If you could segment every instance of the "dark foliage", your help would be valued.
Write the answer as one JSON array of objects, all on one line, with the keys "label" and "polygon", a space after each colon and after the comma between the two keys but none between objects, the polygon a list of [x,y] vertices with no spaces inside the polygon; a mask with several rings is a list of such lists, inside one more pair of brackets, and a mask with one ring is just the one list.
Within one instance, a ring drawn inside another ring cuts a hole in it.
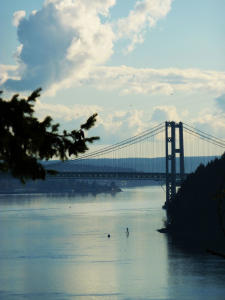
[{"label": "dark foliage", "polygon": [[174,232],[183,235],[187,235],[208,241],[217,241],[225,243],[225,239],[223,238],[225,225],[225,155],[224,153],[220,159],[216,159],[208,163],[206,166],[200,165],[194,173],[190,174],[179,189],[173,202],[169,204],[167,212],[169,221],[167,227],[170,232]]},{"label": "dark foliage", "polygon": [[2,91],[0,91],[0,171],[10,173],[24,182],[28,179],[45,179],[46,173],[47,172],[39,161],[58,157],[62,161],[66,160],[72,155],[78,156],[78,154],[83,153],[88,150],[87,143],[92,143],[100,137],[85,137],[85,131],[89,130],[95,123],[97,114],[93,114],[85,123],[81,125],[79,130],[74,130],[68,133],[65,129],[61,135],[59,132],[59,124],[52,123],[52,118],[48,115],[41,123],[34,115],[34,105],[36,100],[40,95],[41,89],[37,89],[26,99],[20,99],[18,94],[14,95],[10,101],[5,100],[1,98]]}]

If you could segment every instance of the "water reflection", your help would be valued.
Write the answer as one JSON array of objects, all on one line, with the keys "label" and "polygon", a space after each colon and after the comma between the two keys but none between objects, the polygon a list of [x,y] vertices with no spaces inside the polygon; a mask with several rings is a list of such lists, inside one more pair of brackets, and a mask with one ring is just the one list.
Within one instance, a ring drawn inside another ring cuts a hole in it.
[{"label": "water reflection", "polygon": [[224,295],[225,291],[224,287],[225,269],[225,260],[218,257],[215,257],[207,253],[204,245],[199,245],[191,244],[181,240],[176,240],[175,238],[167,237],[168,247],[168,254],[169,288],[171,298],[176,299],[182,299],[184,296],[188,299],[216,299],[220,300],[224,299]]},{"label": "water reflection", "polygon": [[[165,198],[160,187],[150,187],[148,188],[128,190],[118,194],[114,197],[108,194],[96,196],[74,197],[68,198],[66,194],[59,197],[46,195],[1,197],[0,210],[0,299],[6,300],[10,299],[99,299],[155,299],[202,299],[208,288],[212,299],[220,299],[221,293],[225,291],[222,285],[222,278],[225,274],[224,265],[215,257],[196,255],[186,252],[163,234],[158,233],[157,229],[162,227],[164,212],[161,208]],[[214,291],[219,298],[212,297]],[[129,227],[129,236],[126,234]]]}]

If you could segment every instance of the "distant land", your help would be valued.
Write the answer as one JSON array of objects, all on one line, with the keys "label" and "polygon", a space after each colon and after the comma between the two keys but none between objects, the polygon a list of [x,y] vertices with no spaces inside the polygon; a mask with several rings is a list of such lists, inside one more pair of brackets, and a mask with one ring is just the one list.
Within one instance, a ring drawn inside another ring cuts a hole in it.
[{"label": "distant land", "polygon": [[[159,157],[155,158],[131,158],[109,159],[102,159],[74,160],[70,160],[63,162],[56,160],[49,161],[44,163],[46,168],[52,169],[63,172],[67,172],[80,171],[78,172],[87,171],[93,172],[100,171],[98,172],[106,171],[111,172],[115,171],[132,172],[136,171],[139,172],[165,172],[165,157]],[[190,173],[194,172],[201,163],[205,165],[210,161],[216,158],[216,156],[201,156],[197,157],[184,157],[185,167],[185,172]],[[177,159],[177,170],[179,170],[179,159]]]},{"label": "distant land", "polygon": [[48,193],[54,194],[57,193],[88,194],[89,193],[93,194],[106,193],[116,194],[114,193],[121,192],[121,190],[115,182],[109,182],[111,181],[106,182],[82,180],[70,179],[64,179],[46,178],[46,180],[36,180],[34,181],[30,180],[25,183],[27,184],[22,184],[19,180],[11,177],[10,175],[4,176],[1,173],[0,180],[0,184],[1,188],[0,190],[0,194],[25,194]]},{"label": "distant land", "polygon": [[[56,179],[53,177],[47,177],[46,180],[38,180],[34,181],[30,180],[24,185],[17,179],[13,178],[9,175],[1,172],[0,177],[0,194],[9,193],[91,193],[95,194],[100,193],[113,193],[120,192],[122,188],[128,187],[156,185],[163,185],[165,182],[149,180],[126,180],[96,180],[86,179],[80,180],[72,178],[70,179]],[[61,172],[87,171],[100,172],[104,171],[113,172],[113,171],[120,172],[165,172],[165,158],[160,157],[158,158],[137,158],[115,159],[89,159],[88,161],[78,160],[70,160],[63,162],[56,160],[46,162],[42,162],[46,169],[52,169]],[[209,156],[205,157],[185,157],[185,173],[191,173],[196,169],[200,163],[206,164],[215,158],[214,156]],[[179,170],[179,160],[177,160],[177,170]]]}]

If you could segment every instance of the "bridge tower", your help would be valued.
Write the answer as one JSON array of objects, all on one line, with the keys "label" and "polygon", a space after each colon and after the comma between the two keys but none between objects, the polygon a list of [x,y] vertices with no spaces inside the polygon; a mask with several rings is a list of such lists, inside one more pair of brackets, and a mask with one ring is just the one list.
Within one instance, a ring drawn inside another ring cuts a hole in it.
[{"label": "bridge tower", "polygon": [[[183,132],[183,122],[176,123],[173,121],[165,122],[165,123],[165,136],[166,142],[165,140],[166,148],[166,202],[163,208],[167,208],[169,202],[170,202],[174,199],[176,192],[176,187],[180,185],[184,178],[184,155]],[[179,164],[176,163],[176,157],[177,153],[179,158]]]}]

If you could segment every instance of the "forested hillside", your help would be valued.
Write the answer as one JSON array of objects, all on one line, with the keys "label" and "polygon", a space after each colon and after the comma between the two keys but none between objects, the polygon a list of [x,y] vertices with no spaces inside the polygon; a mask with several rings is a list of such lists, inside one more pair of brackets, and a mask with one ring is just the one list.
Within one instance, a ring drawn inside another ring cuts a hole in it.
[{"label": "forested hillside", "polygon": [[192,238],[196,241],[200,241],[206,245],[225,245],[225,152],[221,158],[213,160],[205,166],[204,165],[200,165],[195,172],[189,175],[180,188],[177,193],[175,200],[169,204],[167,211],[168,217],[167,229],[172,234],[176,234],[180,236],[184,236],[186,238]]}]

